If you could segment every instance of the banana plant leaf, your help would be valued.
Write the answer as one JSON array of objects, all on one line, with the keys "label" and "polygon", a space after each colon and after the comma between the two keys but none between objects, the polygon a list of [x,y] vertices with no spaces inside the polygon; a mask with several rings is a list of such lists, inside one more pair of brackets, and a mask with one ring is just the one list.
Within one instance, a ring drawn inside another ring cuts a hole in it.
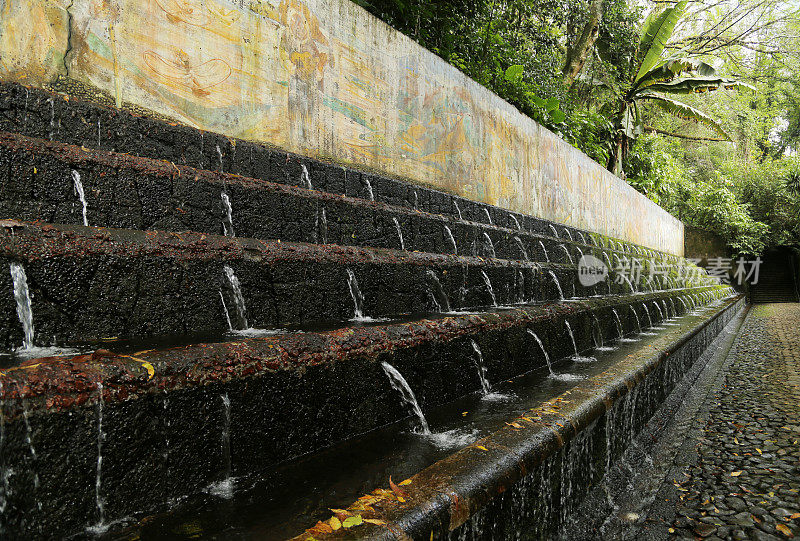
[{"label": "banana plant leaf", "polygon": [[673,59],[665,62],[645,74],[641,79],[636,81],[630,93],[632,94],[639,89],[645,88],[653,84],[664,82],[668,82],[685,73],[691,74],[695,76],[707,77],[716,76],[716,72],[713,67],[703,62],[692,59]]},{"label": "banana plant leaf", "polygon": [[681,78],[666,82],[650,84],[646,89],[642,89],[641,93],[652,92],[663,92],[673,94],[680,94],[703,93],[723,89],[730,90],[747,89],[755,91],[753,86],[737,80],[720,77],[693,77],[689,78]]},{"label": "banana plant leaf", "polygon": [[651,100],[667,112],[679,118],[686,120],[690,120],[706,126],[710,128],[726,140],[731,141],[731,138],[723,128],[720,123],[704,113],[686,104],[671,99],[664,96],[653,94],[643,94],[638,98]]},{"label": "banana plant leaf", "polygon": [[636,75],[634,81],[640,80],[647,73],[662,61],[662,54],[667,42],[670,38],[678,21],[685,11],[688,0],[682,0],[673,6],[667,8],[657,17],[651,20],[646,23],[646,29],[641,39],[640,46],[642,50],[647,49]]}]

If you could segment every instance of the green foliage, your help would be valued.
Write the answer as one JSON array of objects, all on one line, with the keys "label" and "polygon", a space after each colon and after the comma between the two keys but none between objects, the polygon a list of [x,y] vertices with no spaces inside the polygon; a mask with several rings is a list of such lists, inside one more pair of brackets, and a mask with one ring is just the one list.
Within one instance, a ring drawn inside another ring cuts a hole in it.
[{"label": "green foliage", "polygon": [[[695,45],[708,52],[703,33],[714,36],[730,25],[718,24],[723,20],[732,22],[731,36],[736,37],[742,6],[727,19],[725,2],[708,12],[697,2],[635,2],[631,0],[605,0],[596,43],[580,74],[571,85],[564,84],[561,73],[568,48],[576,42],[590,16],[591,0],[445,0],[437,3],[418,0],[359,0],[361,5],[556,133],[600,163],[615,167],[634,187],[689,224],[714,231],[725,237],[734,251],[752,254],[779,243],[800,245],[800,164],[784,155],[787,150],[800,148],[800,60],[796,57],[765,54],[751,48],[712,47],[718,56],[684,54]],[[678,140],[647,132],[655,129],[662,133],[709,139],[731,139],[734,143]],[[774,35],[800,35],[800,22],[774,27]],[[727,89],[752,88],[741,80],[754,82],[758,92],[718,92]],[[760,39],[769,40],[771,23],[759,32]],[[643,5],[651,8],[652,15],[643,21]],[[703,13],[694,18],[684,13]]]}]

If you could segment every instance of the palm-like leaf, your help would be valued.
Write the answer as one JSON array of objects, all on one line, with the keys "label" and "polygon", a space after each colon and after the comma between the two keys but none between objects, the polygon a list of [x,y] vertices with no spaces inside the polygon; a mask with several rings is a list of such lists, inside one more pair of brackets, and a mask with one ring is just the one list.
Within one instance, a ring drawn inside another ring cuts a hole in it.
[{"label": "palm-like leaf", "polygon": [[662,61],[661,56],[667,42],[671,36],[678,21],[685,11],[687,0],[682,0],[673,6],[667,8],[657,17],[650,19],[646,22],[645,29],[640,43],[640,47],[647,50],[640,65],[636,75],[634,81],[638,80]]},{"label": "palm-like leaf", "polygon": [[631,91],[631,94],[638,90],[649,86],[658,83],[671,81],[675,78],[684,74],[690,74],[703,77],[708,76],[716,76],[716,72],[713,67],[705,63],[691,59],[680,58],[666,61],[649,71],[640,79],[636,81]]},{"label": "palm-like leaf", "polygon": [[702,93],[724,89],[729,90],[746,88],[755,91],[753,86],[737,80],[720,77],[687,77],[649,85],[642,93],[651,92],[664,92],[674,94],[681,94]]},{"label": "palm-like leaf", "polygon": [[730,137],[725,131],[719,122],[715,120],[701,111],[683,103],[671,99],[664,96],[653,94],[643,94],[640,98],[651,100],[667,112],[679,118],[694,121],[710,128],[727,140],[731,141]]}]

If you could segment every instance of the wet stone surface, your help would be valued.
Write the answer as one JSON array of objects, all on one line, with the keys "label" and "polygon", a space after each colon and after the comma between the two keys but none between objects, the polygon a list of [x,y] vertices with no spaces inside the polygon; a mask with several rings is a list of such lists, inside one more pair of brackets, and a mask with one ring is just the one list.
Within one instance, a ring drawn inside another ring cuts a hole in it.
[{"label": "wet stone surface", "polygon": [[719,387],[710,393],[707,407],[695,418],[673,468],[666,477],[647,518],[643,520],[636,538],[645,539],[774,540],[800,537],[800,304],[765,304],[752,308],[722,369]]}]

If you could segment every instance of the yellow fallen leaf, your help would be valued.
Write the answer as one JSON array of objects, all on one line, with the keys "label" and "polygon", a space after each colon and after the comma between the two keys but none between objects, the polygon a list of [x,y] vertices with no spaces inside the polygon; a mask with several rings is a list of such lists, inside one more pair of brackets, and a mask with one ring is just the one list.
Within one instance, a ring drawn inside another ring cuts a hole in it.
[{"label": "yellow fallen leaf", "polygon": [[794,520],[800,518],[800,513],[795,513],[788,517],[792,520]]},{"label": "yellow fallen leaf", "polygon": [[376,525],[385,526],[387,523],[385,521],[378,519],[372,519],[366,518],[362,520],[364,521],[364,522]]},{"label": "yellow fallen leaf", "polygon": [[406,479],[398,484],[399,486],[403,486],[411,484],[411,479]]},{"label": "yellow fallen leaf", "polygon": [[793,538],[794,536],[792,530],[785,525],[783,524],[778,524],[774,527],[779,531],[787,537],[789,538]]},{"label": "yellow fallen leaf", "polygon": [[477,448],[484,451],[488,451],[488,450],[485,446],[479,445],[477,445],[476,448]]},{"label": "yellow fallen leaf", "polygon": [[329,524],[333,531],[339,530],[342,526],[342,524],[340,520],[336,517],[331,517],[330,521],[329,519]]},{"label": "yellow fallen leaf", "polygon": [[744,471],[735,471],[737,472],[733,472],[732,471],[731,476],[737,477],[740,476],[743,472]]},{"label": "yellow fallen leaf", "polygon": [[330,511],[337,515],[342,514],[346,516],[348,516],[352,514],[350,511],[342,509],[335,509],[331,508]]},{"label": "yellow fallen leaf", "polygon": [[352,528],[350,527],[361,525],[363,522],[361,515],[356,515],[349,517],[342,522],[342,527],[347,528]]},{"label": "yellow fallen leaf", "polygon": [[757,448],[756,449],[756,450],[759,454],[760,456],[762,453],[761,449]]}]

